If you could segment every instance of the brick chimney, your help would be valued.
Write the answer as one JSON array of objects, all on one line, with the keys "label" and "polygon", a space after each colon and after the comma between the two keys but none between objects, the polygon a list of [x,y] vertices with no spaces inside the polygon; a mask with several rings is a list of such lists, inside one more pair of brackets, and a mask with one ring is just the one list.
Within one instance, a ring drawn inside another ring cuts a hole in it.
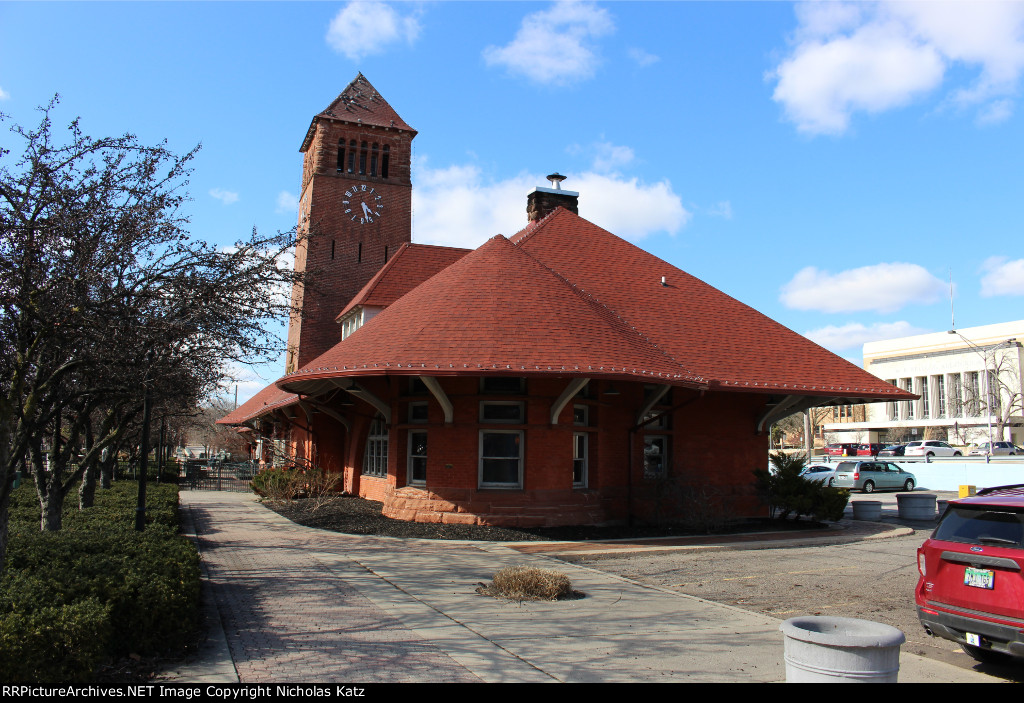
[{"label": "brick chimney", "polygon": [[528,195],[527,204],[528,222],[536,222],[548,215],[559,205],[578,215],[578,192],[562,190],[560,186],[565,177],[557,172],[546,177],[552,184],[552,188],[537,187]]}]

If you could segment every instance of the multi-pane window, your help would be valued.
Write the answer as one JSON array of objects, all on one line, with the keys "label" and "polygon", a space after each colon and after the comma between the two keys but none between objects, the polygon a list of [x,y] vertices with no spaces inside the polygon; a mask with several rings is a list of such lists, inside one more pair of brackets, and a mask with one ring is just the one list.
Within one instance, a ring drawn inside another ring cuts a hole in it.
[{"label": "multi-pane window", "polygon": [[409,405],[409,423],[426,423],[428,420],[428,416],[429,406],[427,402],[411,402]]},{"label": "multi-pane window", "polygon": [[981,396],[979,380],[979,372],[970,372],[965,375],[965,391],[968,416],[975,417],[980,416],[981,402]]},{"label": "multi-pane window", "polygon": [[480,403],[480,423],[489,423],[522,424],[525,422],[524,403],[517,401],[484,401]]},{"label": "multi-pane window", "polygon": [[479,463],[479,486],[484,487],[517,488],[522,486],[523,448],[523,431],[482,430],[480,434]]},{"label": "multi-pane window", "polygon": [[427,432],[420,430],[412,430],[409,432],[408,455],[408,482],[411,484],[426,484],[427,452]]},{"label": "multi-pane window", "polygon": [[947,415],[946,409],[947,403],[945,378],[942,374],[935,377],[936,385],[936,398],[935,417],[944,419]]},{"label": "multi-pane window", "polygon": [[573,483],[574,487],[584,487],[587,485],[588,463],[588,433],[574,433],[573,438]]},{"label": "multi-pane window", "polygon": [[[894,401],[888,404],[888,420],[898,420],[899,418],[898,412],[899,412],[899,401]],[[894,386],[898,386],[896,379],[888,379],[886,382]]]},{"label": "multi-pane window", "polygon": [[962,416],[963,412],[962,383],[960,374],[949,374],[949,381],[950,405],[950,412],[953,417],[958,417]]},{"label": "multi-pane window", "polygon": [[[915,415],[915,401],[905,401],[905,419],[914,419]],[[909,392],[913,393],[913,379],[909,378],[904,381],[904,388]]]},{"label": "multi-pane window", "polygon": [[920,388],[920,398],[922,410],[922,418],[926,419],[931,417],[930,398],[929,392],[928,377],[921,377],[917,379],[917,381]]},{"label": "multi-pane window", "polygon": [[388,427],[382,416],[379,415],[372,421],[366,443],[362,474],[371,476],[387,477],[388,441]]},{"label": "multi-pane window", "polygon": [[665,475],[668,458],[668,452],[669,440],[667,436],[659,435],[646,435],[644,438],[644,451],[643,464],[645,477],[660,477]]}]

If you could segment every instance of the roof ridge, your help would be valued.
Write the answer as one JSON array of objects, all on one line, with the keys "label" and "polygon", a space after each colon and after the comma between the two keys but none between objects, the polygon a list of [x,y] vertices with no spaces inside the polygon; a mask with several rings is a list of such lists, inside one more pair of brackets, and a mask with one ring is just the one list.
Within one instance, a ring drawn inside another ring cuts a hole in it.
[{"label": "roof ridge", "polygon": [[561,210],[569,212],[564,206],[558,205],[552,211],[539,220],[529,222],[527,226],[517,232],[507,239],[516,246],[530,238]]},{"label": "roof ridge", "polygon": [[[524,249],[519,250],[570,288],[572,292],[587,303],[604,311],[618,322],[623,327],[633,331],[649,346],[678,366],[694,382],[703,385],[707,385],[707,379],[691,371],[675,357],[653,341],[643,332],[598,298],[572,282],[567,277],[538,259]],[[509,244],[518,248],[517,244],[505,239]],[[541,220],[551,217],[553,212]],[[560,205],[557,209],[563,209]]]}]

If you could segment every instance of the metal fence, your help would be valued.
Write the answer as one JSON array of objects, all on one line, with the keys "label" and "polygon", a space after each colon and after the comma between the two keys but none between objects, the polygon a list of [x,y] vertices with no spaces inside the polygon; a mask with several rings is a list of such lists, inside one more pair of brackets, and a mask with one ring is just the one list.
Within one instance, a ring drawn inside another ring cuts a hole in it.
[{"label": "metal fence", "polygon": [[228,462],[201,460],[186,460],[181,463],[179,477],[179,490],[204,490],[246,492],[251,491],[250,482],[257,470],[256,463],[251,461],[239,462]]}]

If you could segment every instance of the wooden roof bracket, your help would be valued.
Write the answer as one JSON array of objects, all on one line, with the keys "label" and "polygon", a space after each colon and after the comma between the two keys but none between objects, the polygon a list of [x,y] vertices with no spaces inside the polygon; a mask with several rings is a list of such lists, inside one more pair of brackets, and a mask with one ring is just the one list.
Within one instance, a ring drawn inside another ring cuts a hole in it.
[{"label": "wooden roof bracket", "polygon": [[332,409],[307,397],[302,400],[298,401],[299,406],[305,411],[309,420],[308,425],[312,427],[312,412],[313,408],[327,415],[336,421],[344,427],[346,431],[351,431],[351,424],[346,418]]},{"label": "wooden roof bracket", "polygon": [[643,421],[644,416],[648,414],[657,403],[667,394],[671,387],[670,385],[666,384],[660,386],[657,391],[647,401],[637,414],[635,424],[640,425]]},{"label": "wooden roof bracket", "polygon": [[435,377],[429,376],[419,376],[419,378],[424,384],[441,406],[444,414],[444,423],[450,426],[453,422],[453,405],[443,390]]},{"label": "wooden roof bracket", "polygon": [[557,425],[558,416],[571,399],[574,398],[579,391],[586,386],[590,378],[573,378],[553,404],[551,410],[550,421],[551,425]]},{"label": "wooden roof bracket", "polygon": [[352,395],[368,403],[376,409],[384,418],[386,423],[390,425],[392,421],[391,406],[353,380],[331,379],[335,384]]},{"label": "wooden roof bracket", "polygon": [[762,434],[768,426],[785,417],[798,412],[802,412],[812,407],[832,404],[837,399],[820,396],[811,396],[789,395],[773,407],[768,408],[758,419],[755,430],[755,434]]}]

